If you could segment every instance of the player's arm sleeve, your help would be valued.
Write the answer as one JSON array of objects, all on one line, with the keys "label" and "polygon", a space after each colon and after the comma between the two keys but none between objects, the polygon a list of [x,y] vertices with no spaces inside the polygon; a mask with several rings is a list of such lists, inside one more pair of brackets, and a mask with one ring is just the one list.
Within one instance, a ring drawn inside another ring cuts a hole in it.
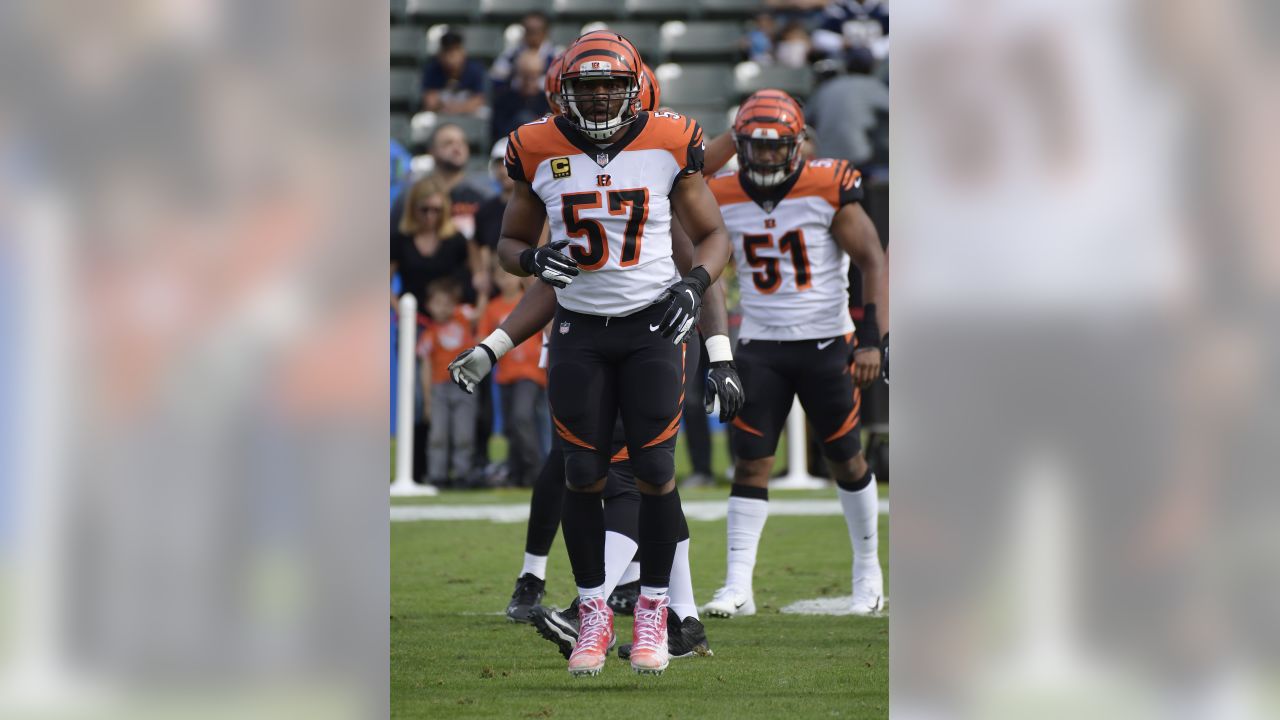
[{"label": "player's arm sleeve", "polygon": [[684,162],[678,177],[681,178],[702,173],[705,162],[705,153],[706,149],[702,129],[695,120],[689,119],[691,127],[687,135],[683,136],[688,138],[686,146],[683,151]]},{"label": "player's arm sleeve", "polygon": [[837,204],[839,208],[849,204],[863,201],[862,174],[846,161],[841,161],[836,168]]},{"label": "player's arm sleeve", "polygon": [[519,182],[530,182],[530,178],[526,174],[523,160],[519,152],[519,129],[508,134],[508,141],[504,163],[508,176],[513,180]]}]

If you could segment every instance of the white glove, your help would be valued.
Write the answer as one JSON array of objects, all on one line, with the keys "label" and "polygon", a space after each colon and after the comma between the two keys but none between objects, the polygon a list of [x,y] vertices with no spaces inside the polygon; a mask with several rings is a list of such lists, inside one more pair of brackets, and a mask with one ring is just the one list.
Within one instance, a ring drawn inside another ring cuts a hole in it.
[{"label": "white glove", "polygon": [[460,353],[448,366],[451,378],[458,386],[468,393],[473,393],[476,386],[490,372],[497,361],[513,347],[512,341],[504,331],[500,329],[493,333],[479,344]]}]

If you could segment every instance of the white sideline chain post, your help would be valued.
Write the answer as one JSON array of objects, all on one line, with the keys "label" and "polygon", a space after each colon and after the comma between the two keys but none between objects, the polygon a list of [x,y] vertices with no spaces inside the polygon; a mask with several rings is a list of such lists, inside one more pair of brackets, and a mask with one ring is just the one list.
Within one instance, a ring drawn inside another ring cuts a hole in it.
[{"label": "white sideline chain post", "polygon": [[807,445],[805,431],[805,415],[798,399],[793,397],[793,404],[787,420],[788,455],[788,472],[784,477],[770,481],[770,488],[782,490],[807,490],[824,489],[828,487],[827,481],[809,475],[807,471]]},{"label": "white sideline chain post", "polygon": [[404,293],[399,300],[397,399],[396,428],[396,476],[390,488],[390,495],[399,497],[410,496],[436,496],[439,491],[432,485],[416,485],[413,480],[413,431],[414,385],[417,303],[415,296],[410,293]]}]

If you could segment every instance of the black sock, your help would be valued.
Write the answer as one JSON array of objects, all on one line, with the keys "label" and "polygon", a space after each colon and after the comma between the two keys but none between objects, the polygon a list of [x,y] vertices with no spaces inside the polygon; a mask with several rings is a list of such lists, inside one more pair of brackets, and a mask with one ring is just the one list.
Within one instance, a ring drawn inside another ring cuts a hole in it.
[{"label": "black sock", "polygon": [[604,546],[604,515],[601,492],[588,493],[569,490],[564,494],[562,523],[565,543],[578,587],[591,588],[602,586],[605,581]]},{"label": "black sock", "polygon": [[641,498],[639,523],[640,527],[641,586],[668,587],[676,547],[684,519],[683,512],[677,489],[660,496],[643,494]]},{"label": "black sock", "polygon": [[547,557],[560,525],[563,500],[566,491],[565,482],[563,454],[559,446],[553,446],[535,482],[530,502],[530,516],[527,527],[525,553]]},{"label": "black sock", "polygon": [[869,467],[862,476],[850,482],[843,482],[837,479],[837,487],[848,492],[857,492],[867,487],[870,483],[872,472]]}]

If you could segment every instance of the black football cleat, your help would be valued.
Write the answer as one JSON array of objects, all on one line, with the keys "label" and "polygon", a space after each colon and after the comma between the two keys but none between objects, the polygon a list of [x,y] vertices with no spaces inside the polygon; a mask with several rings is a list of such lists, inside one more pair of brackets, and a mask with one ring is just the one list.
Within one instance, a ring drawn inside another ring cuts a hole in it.
[{"label": "black football cleat", "polygon": [[640,585],[638,580],[631,583],[617,586],[606,602],[616,615],[634,615],[634,610],[639,595]]},{"label": "black football cleat", "polygon": [[[681,622],[674,612],[668,607],[668,652],[670,658],[684,658],[696,656],[714,656],[709,646],[704,625],[696,618],[690,617]],[[631,652],[631,644],[619,645],[618,653],[619,659],[629,659]]]},{"label": "black football cleat", "polygon": [[518,578],[509,604],[506,609],[506,616],[511,622],[532,623],[531,611],[540,604],[545,594],[545,581],[531,574],[526,573]]},{"label": "black football cleat", "polygon": [[576,597],[569,607],[561,612],[542,606],[535,607],[531,614],[531,622],[542,637],[556,644],[560,653],[568,660],[578,639],[580,621],[579,610],[580,599]]}]

